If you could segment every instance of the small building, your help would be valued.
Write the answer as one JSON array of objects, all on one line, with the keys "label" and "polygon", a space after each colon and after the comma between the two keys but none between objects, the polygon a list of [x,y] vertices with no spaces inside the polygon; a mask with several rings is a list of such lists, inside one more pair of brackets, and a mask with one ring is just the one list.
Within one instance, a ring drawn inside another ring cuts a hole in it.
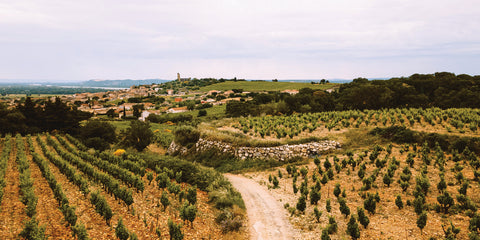
[{"label": "small building", "polygon": [[294,89],[294,90],[287,89],[281,92],[283,93],[287,93],[291,95],[294,95],[299,93],[299,91]]},{"label": "small building", "polygon": [[138,120],[143,121],[145,121],[147,117],[152,113],[148,111],[143,111],[141,114],[141,115]]},{"label": "small building", "polygon": [[187,112],[188,110],[186,106],[183,107],[173,108],[168,109],[167,112],[168,113],[176,113]]}]

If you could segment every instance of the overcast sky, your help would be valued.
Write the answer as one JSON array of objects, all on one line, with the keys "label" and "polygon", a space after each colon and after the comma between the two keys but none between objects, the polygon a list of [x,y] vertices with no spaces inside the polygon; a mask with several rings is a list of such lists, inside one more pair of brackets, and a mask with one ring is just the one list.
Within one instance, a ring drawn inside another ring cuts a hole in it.
[{"label": "overcast sky", "polygon": [[0,79],[44,79],[53,80],[124,79],[140,79],[151,78],[174,79],[178,71],[184,77],[200,77],[263,79],[305,79],[410,76],[414,73],[431,73],[442,71],[480,75],[480,0],[474,0],[139,0],[135,1],[117,0],[0,0]]}]

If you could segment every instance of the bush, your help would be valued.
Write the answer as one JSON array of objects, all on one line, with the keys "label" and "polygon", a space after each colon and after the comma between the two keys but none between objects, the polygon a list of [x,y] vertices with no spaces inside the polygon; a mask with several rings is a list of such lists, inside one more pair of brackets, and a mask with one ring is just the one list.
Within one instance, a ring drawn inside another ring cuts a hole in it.
[{"label": "bush", "polygon": [[376,208],[376,202],[375,198],[373,194],[368,193],[367,199],[364,200],[364,207],[369,213],[374,214],[375,214]]},{"label": "bush", "polygon": [[338,226],[336,222],[334,217],[333,216],[329,216],[329,224],[327,226],[327,230],[329,234],[332,234],[337,232],[338,228]]},{"label": "bush", "polygon": [[360,238],[360,231],[358,225],[354,216],[352,216],[349,221],[347,225],[347,228],[346,233],[350,235],[353,238],[351,239],[356,239]]},{"label": "bush", "polygon": [[168,225],[170,237],[171,240],[182,240],[184,236],[184,235],[181,231],[182,226],[183,225],[174,223],[171,219],[168,219]]},{"label": "bush", "polygon": [[396,206],[400,209],[404,208],[403,207],[403,202],[401,196],[402,195],[397,195],[395,202]]},{"label": "bush", "polygon": [[119,238],[121,240],[129,240],[127,239],[131,236],[130,235],[127,229],[123,224],[123,222],[122,218],[120,218],[116,227],[115,228],[115,233],[118,239]]},{"label": "bush", "polygon": [[299,197],[298,201],[296,205],[296,209],[300,211],[300,212],[304,212],[306,207],[306,198],[303,194]]},{"label": "bush", "polygon": [[174,132],[175,139],[174,137],[175,144],[176,143],[187,147],[191,146],[199,140],[200,136],[200,134],[198,130],[192,127],[188,126],[181,126],[183,127],[178,127]]},{"label": "bush", "polygon": [[124,146],[131,147],[135,148],[137,151],[141,151],[147,147],[152,141],[154,136],[149,124],[141,121],[136,120],[130,122],[130,126],[124,131],[122,131],[122,143]]},{"label": "bush", "polygon": [[29,221],[26,222],[24,227],[20,234],[18,235],[28,240],[41,240],[46,239],[45,234],[45,226],[38,227],[38,221],[34,218],[36,217],[32,217]]},{"label": "bush", "polygon": [[76,224],[72,229],[72,230],[77,237],[78,240],[89,240],[87,232],[85,226],[82,224]]},{"label": "bush", "polygon": [[83,142],[87,146],[98,150],[103,151],[109,148],[111,143],[114,143],[116,140],[115,127],[111,124],[107,122],[97,120],[87,121],[86,125],[81,128],[79,137]]},{"label": "bush", "polygon": [[199,109],[198,116],[199,117],[206,116],[207,115],[207,111],[203,109],[201,109],[200,111]]}]

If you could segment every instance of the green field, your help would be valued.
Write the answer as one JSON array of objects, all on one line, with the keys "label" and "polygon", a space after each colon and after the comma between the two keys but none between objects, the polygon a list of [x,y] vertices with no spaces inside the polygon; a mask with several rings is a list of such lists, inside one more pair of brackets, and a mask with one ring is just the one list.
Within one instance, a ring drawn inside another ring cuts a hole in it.
[{"label": "green field", "polygon": [[212,90],[218,90],[222,91],[236,89],[243,89],[243,91],[255,92],[258,91],[280,91],[288,89],[295,89],[308,88],[324,90],[332,88],[339,86],[339,84],[332,83],[324,84],[298,83],[300,82],[280,82],[248,81],[239,81],[235,82],[231,81],[226,81],[228,82],[219,83],[199,88],[199,91],[204,92]]}]

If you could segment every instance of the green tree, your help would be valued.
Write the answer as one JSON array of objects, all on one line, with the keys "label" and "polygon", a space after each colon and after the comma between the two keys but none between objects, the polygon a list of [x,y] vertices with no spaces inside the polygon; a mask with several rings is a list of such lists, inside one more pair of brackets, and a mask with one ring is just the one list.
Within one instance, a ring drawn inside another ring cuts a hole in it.
[{"label": "green tree", "polygon": [[133,105],[133,116],[137,119],[141,116],[142,112],[144,109],[144,105],[142,104],[136,104],[138,105]]},{"label": "green tree", "polygon": [[118,115],[116,114],[114,109],[109,109],[106,114],[109,118],[113,118]]},{"label": "green tree", "polygon": [[80,130],[79,138],[81,139],[84,144],[88,147],[94,148],[98,150],[103,151],[110,147],[110,145],[116,141],[116,128],[111,124],[107,122],[103,121],[96,120],[92,120],[87,122]]},{"label": "green tree", "polygon": [[152,141],[154,136],[149,124],[138,120],[130,121],[130,125],[127,130],[122,132],[123,145],[128,146],[134,147],[137,151],[141,151],[147,147]]}]

